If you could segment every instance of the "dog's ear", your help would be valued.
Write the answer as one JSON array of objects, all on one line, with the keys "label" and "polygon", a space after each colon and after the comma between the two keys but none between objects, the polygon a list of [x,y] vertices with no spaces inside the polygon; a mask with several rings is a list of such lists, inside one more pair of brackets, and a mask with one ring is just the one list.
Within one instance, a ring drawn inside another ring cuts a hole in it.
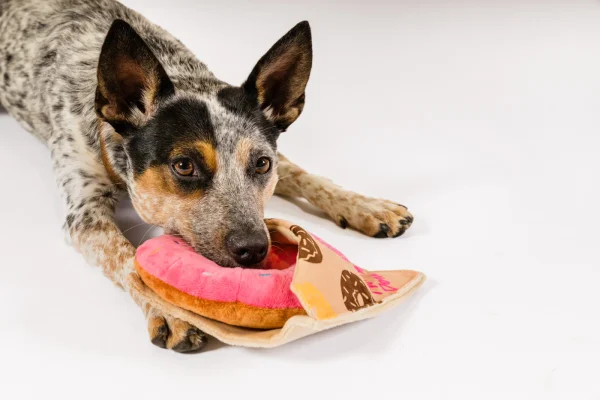
[{"label": "dog's ear", "polygon": [[295,121],[303,110],[305,99],[305,89],[310,75],[312,64],[312,54],[311,31],[308,21],[299,23],[280,39],[258,62],[242,87],[248,95],[255,98],[266,117],[274,123],[281,131],[285,131],[289,125]]},{"label": "dog's ear", "polygon": [[115,20],[109,30],[102,47],[97,72],[98,84],[96,92],[95,108],[98,116],[112,125],[118,133],[124,134],[131,129],[143,125],[152,115],[159,101],[173,94],[174,87],[161,64],[148,46],[129,24],[121,20]]}]

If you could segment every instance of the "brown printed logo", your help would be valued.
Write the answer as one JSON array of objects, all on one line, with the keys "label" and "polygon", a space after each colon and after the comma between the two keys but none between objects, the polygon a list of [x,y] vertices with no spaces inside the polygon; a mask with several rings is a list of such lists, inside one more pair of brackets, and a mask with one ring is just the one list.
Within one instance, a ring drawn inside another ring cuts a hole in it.
[{"label": "brown printed logo", "polygon": [[308,262],[317,264],[322,262],[323,257],[321,251],[319,247],[313,238],[302,228],[298,226],[294,225],[289,228],[299,238],[298,251],[298,255],[300,259]]},{"label": "brown printed logo", "polygon": [[341,274],[341,288],[343,300],[346,307],[349,311],[355,311],[375,304],[375,302],[370,291],[363,281],[355,274],[347,270],[343,270]]}]

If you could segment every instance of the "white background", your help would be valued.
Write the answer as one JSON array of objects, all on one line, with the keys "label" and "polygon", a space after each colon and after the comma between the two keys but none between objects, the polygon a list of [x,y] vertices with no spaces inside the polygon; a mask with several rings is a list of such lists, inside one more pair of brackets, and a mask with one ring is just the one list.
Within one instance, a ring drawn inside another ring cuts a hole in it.
[{"label": "white background", "polygon": [[[408,303],[375,319],[336,329],[271,350],[254,350],[224,346],[213,340],[205,352],[187,356],[159,349],[150,344],[142,314],[132,301],[65,244],[60,230],[63,216],[47,151],[5,114],[0,115],[1,243],[0,316],[0,398],[150,399],[155,398],[258,398],[527,399],[600,399],[600,257],[599,253],[600,205],[600,1],[425,1],[348,3],[239,1],[214,2],[127,0],[128,4],[181,39],[223,80],[240,84],[266,49],[298,21],[308,18],[313,28],[314,64],[304,114],[280,139],[281,152],[310,171],[327,176],[347,188],[407,204],[416,217],[414,226],[400,239],[377,240],[361,236],[275,197],[266,214],[295,221],[332,243],[360,266],[383,269],[406,268],[423,270],[430,279]],[[147,227],[134,234],[140,240]]]}]

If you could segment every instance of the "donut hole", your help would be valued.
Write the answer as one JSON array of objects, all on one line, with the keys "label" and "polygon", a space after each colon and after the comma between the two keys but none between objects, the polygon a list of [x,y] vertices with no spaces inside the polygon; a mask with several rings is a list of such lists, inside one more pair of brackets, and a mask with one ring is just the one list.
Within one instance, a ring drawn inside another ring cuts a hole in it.
[{"label": "donut hole", "polygon": [[290,235],[289,229],[282,229],[279,225],[266,223],[269,231],[271,246],[265,264],[264,269],[280,270],[284,270],[295,266],[298,254],[298,243],[295,235]]},{"label": "donut hole", "polygon": [[267,257],[264,269],[273,270],[283,270],[294,267],[296,263],[298,251],[298,246],[296,245],[278,243],[280,244],[272,244]]}]

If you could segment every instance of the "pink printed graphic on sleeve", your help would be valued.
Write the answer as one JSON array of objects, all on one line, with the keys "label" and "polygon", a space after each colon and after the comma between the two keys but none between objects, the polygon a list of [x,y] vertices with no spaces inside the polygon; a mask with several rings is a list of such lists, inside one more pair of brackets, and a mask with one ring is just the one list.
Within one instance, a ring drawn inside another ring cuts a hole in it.
[{"label": "pink printed graphic on sleeve", "polygon": [[[373,294],[380,295],[387,293],[395,292],[399,289],[393,286],[392,286],[390,281],[383,276],[375,273],[369,273],[363,269],[355,265],[354,266],[357,271],[361,276]],[[324,245],[346,261],[351,262],[341,252],[320,238],[315,235],[311,233],[311,236],[314,238],[320,243]]]},{"label": "pink printed graphic on sleeve", "polygon": [[390,281],[383,276],[375,273],[369,273],[363,269],[355,265],[354,266],[357,271],[365,281],[368,287],[372,292],[374,294],[381,295],[385,292],[394,292],[398,290],[398,288],[393,287]]}]

